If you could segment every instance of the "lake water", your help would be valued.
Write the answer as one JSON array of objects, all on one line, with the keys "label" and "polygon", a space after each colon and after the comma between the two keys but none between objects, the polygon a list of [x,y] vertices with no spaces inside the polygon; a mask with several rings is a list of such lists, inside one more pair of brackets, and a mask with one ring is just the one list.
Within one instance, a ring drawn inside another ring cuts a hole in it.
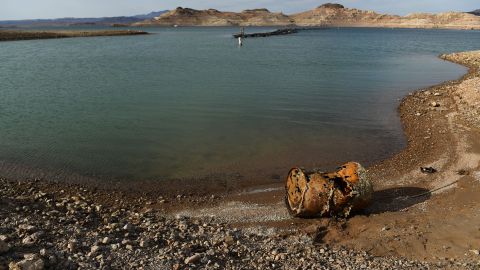
[{"label": "lake water", "polygon": [[[207,175],[229,173],[261,179],[273,174],[285,175],[292,166],[331,168],[344,161],[357,160],[367,164],[387,157],[405,145],[400,122],[396,110],[400,98],[416,89],[457,78],[466,72],[465,68],[436,58],[439,53],[477,49],[480,43],[480,31],[376,29],[331,29],[300,32],[293,35],[245,40],[243,48],[231,36],[238,28],[147,28],[154,35],[142,36],[108,37],[26,41],[0,43],[0,172],[2,176],[20,175],[33,177],[41,171],[52,177],[69,179],[71,175],[92,177],[99,181],[110,179],[131,181],[144,179],[201,178]],[[250,28],[249,32],[270,30],[266,28]]]}]

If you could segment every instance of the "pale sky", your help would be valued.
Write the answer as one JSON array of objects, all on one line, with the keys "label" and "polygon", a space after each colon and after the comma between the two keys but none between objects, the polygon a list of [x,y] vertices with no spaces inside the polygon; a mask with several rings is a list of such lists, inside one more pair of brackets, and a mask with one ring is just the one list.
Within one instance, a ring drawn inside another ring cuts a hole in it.
[{"label": "pale sky", "polygon": [[179,6],[200,9],[214,8],[224,11],[240,11],[244,9],[259,8],[267,8],[272,11],[290,14],[311,9],[326,2],[335,2],[343,4],[347,7],[372,10],[382,13],[403,15],[413,12],[471,11],[480,8],[480,0],[344,0],[332,1],[310,0],[187,0],[70,0],[0,0],[0,20],[30,19],[45,18],[76,17],[98,17],[132,15],[147,13],[154,11],[174,9]]}]

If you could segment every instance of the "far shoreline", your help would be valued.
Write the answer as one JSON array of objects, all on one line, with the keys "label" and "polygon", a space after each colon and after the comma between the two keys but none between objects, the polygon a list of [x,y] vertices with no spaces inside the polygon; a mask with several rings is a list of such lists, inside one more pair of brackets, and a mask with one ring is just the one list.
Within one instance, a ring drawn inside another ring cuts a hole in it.
[{"label": "far shoreline", "polygon": [[87,37],[112,36],[121,36],[142,35],[146,35],[151,34],[145,31],[133,30],[90,30],[86,31],[82,30],[61,30],[57,31],[51,30],[37,31],[39,30],[8,30],[0,29],[0,42],[5,41],[35,40],[44,39],[57,39],[64,38]]}]

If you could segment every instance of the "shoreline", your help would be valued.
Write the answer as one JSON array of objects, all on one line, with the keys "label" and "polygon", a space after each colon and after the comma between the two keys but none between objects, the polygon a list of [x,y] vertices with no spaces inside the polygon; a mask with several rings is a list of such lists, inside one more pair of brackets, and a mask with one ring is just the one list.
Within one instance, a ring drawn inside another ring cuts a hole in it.
[{"label": "shoreline", "polygon": [[[141,194],[99,189],[88,186],[42,181],[29,181],[13,182],[1,178],[0,203],[0,220],[6,220],[0,228],[0,266],[23,261],[42,263],[46,266],[63,269],[79,267],[98,268],[105,266],[120,268],[163,266],[167,269],[182,269],[188,266],[193,268],[230,269],[244,266],[266,269],[282,266],[288,269],[320,267],[340,268],[364,266],[371,269],[443,267],[473,269],[480,265],[475,239],[480,238],[480,216],[476,210],[480,205],[478,194],[480,188],[480,105],[480,76],[480,51],[444,55],[440,58],[469,67],[469,72],[459,79],[416,91],[403,98],[398,109],[407,142],[407,147],[390,158],[367,168],[376,190],[374,202],[366,211],[349,219],[330,222],[325,219],[293,219],[289,217],[283,204],[283,182],[264,186],[251,186],[252,190],[239,190],[238,194],[199,196],[185,194],[157,197],[153,194]],[[421,174],[419,166],[432,166],[439,171],[434,174]],[[449,185],[432,195],[427,191]],[[2,251],[2,242],[8,247]]]},{"label": "shoreline", "polygon": [[103,30],[87,31],[73,30],[51,31],[35,31],[13,30],[0,30],[0,42],[5,41],[35,40],[44,39],[74,38],[77,37],[88,37],[111,36],[119,36],[142,35],[146,35],[150,33],[144,31],[122,30]]}]

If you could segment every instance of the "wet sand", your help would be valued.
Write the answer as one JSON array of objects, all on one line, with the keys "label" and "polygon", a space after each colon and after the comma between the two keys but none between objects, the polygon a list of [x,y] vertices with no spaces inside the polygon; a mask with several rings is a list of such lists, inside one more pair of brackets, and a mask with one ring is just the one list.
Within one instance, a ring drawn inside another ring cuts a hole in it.
[{"label": "wet sand", "polygon": [[[441,55],[443,59],[467,66],[470,70],[464,77],[412,93],[403,99],[398,109],[408,141],[407,147],[391,158],[369,167],[369,174],[375,186],[374,202],[370,207],[347,220],[309,219],[294,219],[289,217],[284,205],[283,176],[269,184],[247,187],[225,193],[172,192],[161,196],[155,192],[132,192],[81,185],[30,180],[17,182],[2,179],[0,220],[7,220],[0,229],[0,235],[7,235],[8,250],[1,255],[0,264],[20,261],[26,252],[34,253],[46,264],[61,267],[70,264],[93,268],[117,261],[116,268],[165,265],[165,269],[202,268],[222,268],[235,269],[241,266],[266,269],[282,266],[287,269],[324,266],[338,269],[365,267],[372,269],[394,268],[399,269],[425,268],[476,269],[480,266],[479,248],[480,224],[480,129],[480,51]],[[26,236],[17,227],[21,223],[31,223],[48,230],[34,248],[23,243]],[[85,243],[76,256],[66,259],[72,252],[67,246],[71,239],[50,232],[62,226],[77,231],[71,236]],[[126,235],[122,230],[104,231],[113,223],[128,227],[126,221],[139,228]],[[168,237],[183,235],[182,228],[196,228],[203,223],[206,230],[188,231],[186,238]],[[32,207],[46,215],[33,221],[29,216]],[[420,166],[433,166],[438,172],[431,174],[421,174]],[[101,244],[104,235],[109,235],[119,247]],[[115,259],[114,253],[135,258],[134,262]],[[163,226],[164,235],[153,235],[155,224]],[[63,224],[64,216],[74,214],[76,222]],[[102,247],[97,256],[91,255],[94,245]],[[62,218],[47,219],[51,210]],[[141,244],[147,237],[153,244],[145,246]],[[220,237],[219,244],[208,242]],[[87,210],[101,205],[101,210]],[[56,255],[53,261],[46,253]],[[112,213],[121,218],[111,219]],[[42,220],[49,219],[48,227]]]},{"label": "wet sand", "polygon": [[48,39],[68,38],[79,37],[85,37],[108,36],[116,36],[139,35],[145,35],[149,32],[141,31],[124,30],[96,31],[31,31],[9,30],[0,30],[0,41],[12,41],[25,40]]}]

